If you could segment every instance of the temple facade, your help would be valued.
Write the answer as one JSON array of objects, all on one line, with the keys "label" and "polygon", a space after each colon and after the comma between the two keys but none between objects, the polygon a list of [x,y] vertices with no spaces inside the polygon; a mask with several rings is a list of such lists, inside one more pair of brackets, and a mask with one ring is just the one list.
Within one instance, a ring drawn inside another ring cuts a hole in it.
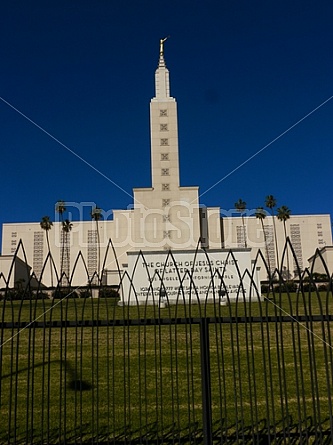
[{"label": "temple facade", "polygon": [[[41,228],[39,222],[2,224],[2,255],[11,255],[15,253],[21,239],[24,250],[18,249],[18,256],[29,264],[38,278],[47,286],[54,285],[61,272],[72,277],[72,284],[78,286],[87,284],[97,270],[106,284],[116,285],[119,281],[119,274],[127,268],[129,255],[138,252],[195,251],[198,246],[213,254],[219,251],[234,249],[249,252],[253,262],[260,249],[272,269],[281,265],[285,240],[283,223],[276,221],[277,242],[275,242],[272,216],[267,216],[264,221],[264,228],[255,216],[236,217],[222,214],[219,207],[201,207],[199,201],[199,187],[180,186],[178,135],[177,103],[170,93],[170,80],[164,57],[164,39],[161,39],[158,66],[155,73],[155,96],[150,103],[151,167],[152,184],[150,188],[133,188],[134,206],[129,210],[114,210],[112,220],[88,221],[72,221],[72,230],[65,236],[62,230],[61,222],[54,222],[48,236],[52,260],[45,264],[49,251],[46,234]],[[296,258],[292,256],[283,264],[292,275],[297,266],[303,269],[309,266],[308,259],[315,254],[316,249],[332,245],[330,214],[325,215],[293,215],[286,223],[287,234],[292,242]],[[267,275],[265,268],[261,264],[261,279],[265,279]]]}]

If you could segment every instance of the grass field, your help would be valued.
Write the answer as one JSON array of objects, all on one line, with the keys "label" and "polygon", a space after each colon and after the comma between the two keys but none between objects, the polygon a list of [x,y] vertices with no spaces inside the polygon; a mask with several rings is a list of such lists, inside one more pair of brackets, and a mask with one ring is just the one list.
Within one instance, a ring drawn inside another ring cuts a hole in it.
[{"label": "grass field", "polygon": [[[188,437],[191,443],[202,428],[202,408],[200,326],[196,322],[197,317],[225,317],[222,323],[213,323],[209,325],[212,417],[214,428],[219,434],[240,435],[239,443],[248,426],[251,435],[263,431],[279,432],[292,431],[319,432],[330,429],[333,357],[331,345],[332,323],[325,321],[306,321],[301,323],[239,320],[245,315],[253,317],[308,314],[317,315],[329,313],[332,306],[331,295],[306,295],[302,297],[292,294],[279,296],[273,301],[234,304],[224,307],[216,305],[173,306],[161,309],[157,307],[117,307],[106,299],[66,300],[54,306],[58,301],[2,302],[2,322],[39,320],[45,322],[60,320],[82,321],[71,327],[26,328],[20,332],[16,326],[1,330],[0,387],[0,443],[52,443],[84,441],[95,437],[95,441],[118,437],[118,439],[144,437],[149,441],[157,437]],[[132,326],[84,326],[84,320],[114,320],[179,318],[195,317],[182,325],[180,321],[169,325],[143,323]]]}]

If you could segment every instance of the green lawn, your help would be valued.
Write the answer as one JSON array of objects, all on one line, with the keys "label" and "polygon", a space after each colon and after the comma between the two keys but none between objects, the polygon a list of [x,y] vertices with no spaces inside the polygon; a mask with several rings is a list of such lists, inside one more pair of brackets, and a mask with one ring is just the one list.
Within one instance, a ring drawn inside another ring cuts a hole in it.
[{"label": "green lawn", "polygon": [[[202,400],[199,326],[195,324],[160,325],[154,326],[134,326],[30,328],[19,332],[17,327],[1,331],[0,443],[57,443],[67,437],[86,439],[99,435],[100,440],[110,437],[166,436],[170,430],[173,435],[184,436],[202,429]],[[236,422],[242,421],[244,426],[257,425],[253,430],[262,429],[264,419],[272,431],[280,431],[289,424],[310,428],[310,422],[323,422],[323,429],[328,428],[331,405],[332,374],[331,324],[327,322],[282,323],[248,322],[237,323],[234,317],[268,315],[298,315],[310,312],[314,314],[326,313],[326,294],[300,297],[281,295],[274,301],[233,304],[225,307],[210,305],[205,307],[180,305],[162,309],[155,307],[116,307],[107,299],[67,300],[55,305],[51,301],[21,302],[2,302],[2,321],[29,321],[40,317],[39,321],[62,320],[101,320],[151,318],[174,318],[208,316],[223,316],[226,323],[210,324],[210,344],[212,411],[214,428],[229,434],[244,430],[235,427]],[[330,299],[328,309],[332,307]]]}]

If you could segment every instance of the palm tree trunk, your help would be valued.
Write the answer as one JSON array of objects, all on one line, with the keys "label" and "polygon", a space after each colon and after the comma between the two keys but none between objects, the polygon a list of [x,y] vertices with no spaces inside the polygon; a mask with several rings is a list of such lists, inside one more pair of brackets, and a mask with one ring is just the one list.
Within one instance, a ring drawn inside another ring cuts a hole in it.
[{"label": "palm tree trunk", "polygon": [[261,219],[261,223],[264,237],[264,241],[265,245],[266,254],[268,265],[269,275],[271,272],[270,260],[269,255],[267,243],[267,239],[264,227],[263,219]]},{"label": "palm tree trunk", "polygon": [[245,227],[244,218],[243,213],[242,215],[242,221],[243,229],[243,233],[245,248],[247,248],[247,243]]},{"label": "palm tree trunk", "polygon": [[97,238],[97,257],[98,255],[97,261],[98,259],[97,266],[98,277],[99,285],[101,280],[100,275],[100,237],[99,233],[98,220],[96,220]]},{"label": "palm tree trunk", "polygon": [[275,218],[273,210],[272,212],[273,223],[274,235],[275,243],[276,255],[277,265],[277,269],[279,269],[279,258],[278,249],[277,236],[276,231]]},{"label": "palm tree trunk", "polygon": [[287,275],[288,275],[287,279],[289,280],[290,270],[289,257],[289,253],[287,243],[287,237],[286,222],[287,221],[283,220],[284,228],[285,239],[286,247],[287,251],[286,249],[287,257]]},{"label": "palm tree trunk", "polygon": [[65,234],[63,230],[63,215],[61,212],[61,236],[61,257],[60,276],[60,282],[62,286],[63,274],[64,256],[64,248],[65,250],[64,240]]},{"label": "palm tree trunk", "polygon": [[70,247],[68,238],[70,233],[66,232],[66,250],[67,264],[67,268],[66,272],[67,278],[68,283],[69,283],[70,267]]},{"label": "palm tree trunk", "polygon": [[53,287],[53,277],[52,262],[52,258],[51,253],[49,239],[48,232],[46,229],[46,235],[47,243],[49,254],[50,267],[51,279],[51,287]]}]

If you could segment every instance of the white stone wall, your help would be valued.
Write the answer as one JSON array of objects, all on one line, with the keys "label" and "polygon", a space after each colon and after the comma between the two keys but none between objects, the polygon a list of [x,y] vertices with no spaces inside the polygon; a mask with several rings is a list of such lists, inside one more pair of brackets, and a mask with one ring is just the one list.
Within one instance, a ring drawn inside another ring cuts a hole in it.
[{"label": "white stone wall", "polygon": [[8,286],[10,288],[17,286],[19,281],[23,289],[27,286],[30,277],[31,267],[27,264],[18,258],[16,258],[12,255],[4,255],[0,257],[0,271],[2,275],[0,279],[0,289],[4,289]]},{"label": "white stone wall", "polygon": [[[292,215],[286,223],[287,235],[290,239],[293,245],[300,266],[302,270],[309,266],[308,260],[314,253],[317,248],[332,245],[332,237],[330,215]],[[263,233],[260,221],[254,217],[245,217],[245,230],[247,237],[247,246],[252,249],[252,258],[255,258],[259,249],[263,252],[267,261],[267,258]],[[224,247],[229,248],[242,247],[242,217],[224,217],[222,222],[224,235]],[[285,237],[283,223],[275,217],[275,222],[278,244],[279,269],[287,266],[287,255],[282,258],[285,245]],[[271,216],[267,216],[264,220],[264,226],[268,237],[268,241],[275,259],[275,264],[272,262],[271,266],[277,266],[277,258],[275,245],[273,225],[273,220]],[[296,268],[291,253],[289,253],[289,269],[292,274]],[[261,278],[265,279],[265,272],[262,267],[261,274]]]},{"label": "white stone wall", "polygon": [[[168,210],[164,209],[144,215],[139,209],[124,211],[114,211],[114,221],[100,221],[98,224],[100,236],[100,267],[102,268],[110,237],[113,241],[120,270],[128,263],[127,252],[135,252],[141,250],[159,251],[164,250],[192,250],[196,248],[200,233],[199,209],[195,206],[189,207],[176,205]],[[287,222],[287,233],[290,238],[294,236],[295,248],[302,269],[309,267],[308,259],[314,254],[317,248],[332,245],[332,239],[329,215],[294,215]],[[43,265],[48,253],[45,232],[41,230],[39,223],[3,224],[2,251],[3,256],[13,254],[20,239],[23,241],[28,263],[37,274],[41,272],[40,257]],[[89,235],[97,229],[94,220],[83,222],[73,222],[73,228],[70,234],[70,270],[72,271],[80,251],[88,264],[88,259],[93,254],[97,255],[93,242],[89,242]],[[245,219],[248,248],[251,248],[251,259],[254,260],[259,249],[266,255],[263,233],[259,220],[254,217],[250,217]],[[221,245],[221,228],[218,208],[208,208],[205,213],[208,220],[208,249],[219,249]],[[224,248],[229,249],[239,248],[239,229],[242,225],[241,217],[223,218]],[[58,273],[60,273],[61,253],[60,224],[55,222],[49,233],[51,251]],[[114,281],[118,273],[117,261],[111,248],[109,248],[104,268],[108,270]],[[276,220],[279,260],[281,264],[285,241],[283,223]],[[75,285],[85,285],[87,281],[87,274],[80,260],[74,278]],[[43,282],[51,286],[51,274],[49,265],[44,269]],[[267,217],[264,222],[266,230],[273,227],[272,217]],[[294,271],[293,257],[289,253],[289,270]],[[266,278],[266,271],[261,266],[261,280]],[[196,194],[196,190],[188,189],[189,198]],[[170,220],[166,221],[162,217],[166,214],[170,216]],[[293,235],[294,229],[299,235],[299,239]],[[287,267],[286,255],[282,266]],[[21,250],[18,256],[23,260],[23,254]],[[272,239],[272,244],[275,253],[275,244]],[[55,272],[53,278],[55,284]],[[170,234],[166,235],[167,230]]]},{"label": "white stone wall", "polygon": [[[12,243],[12,234],[15,233],[15,237],[18,243],[21,238],[27,260],[39,279],[48,254],[48,250],[45,231],[42,230],[39,223],[20,223],[18,224],[3,224],[2,249],[3,254],[13,254],[16,248]],[[88,268],[90,263],[92,267],[98,264],[96,253],[96,247],[95,238],[90,235],[96,231],[96,224],[93,220],[83,222],[73,222],[73,228],[69,235],[70,257],[70,270],[72,273],[75,262],[81,252]],[[44,268],[42,282],[47,285],[56,284],[58,278],[60,278],[61,260],[61,224],[55,222],[48,234],[49,236],[50,248],[55,267],[52,267],[52,279],[51,272],[50,263]],[[114,238],[114,227],[115,225],[113,221],[100,221],[98,224],[100,236],[100,265],[102,269],[104,258],[106,254],[109,239]],[[75,285],[82,286],[87,284],[88,278],[83,262],[80,260],[77,265],[74,280]],[[117,269],[115,258],[111,249],[109,249],[105,266],[106,269],[113,270]],[[124,247],[121,242],[117,250],[117,256],[120,262],[124,259],[124,254],[128,249],[127,241]],[[18,252],[18,257],[24,260],[24,254],[21,248]],[[38,238],[38,243],[36,243],[36,234],[43,236]],[[39,244],[42,239],[42,245]]]}]

